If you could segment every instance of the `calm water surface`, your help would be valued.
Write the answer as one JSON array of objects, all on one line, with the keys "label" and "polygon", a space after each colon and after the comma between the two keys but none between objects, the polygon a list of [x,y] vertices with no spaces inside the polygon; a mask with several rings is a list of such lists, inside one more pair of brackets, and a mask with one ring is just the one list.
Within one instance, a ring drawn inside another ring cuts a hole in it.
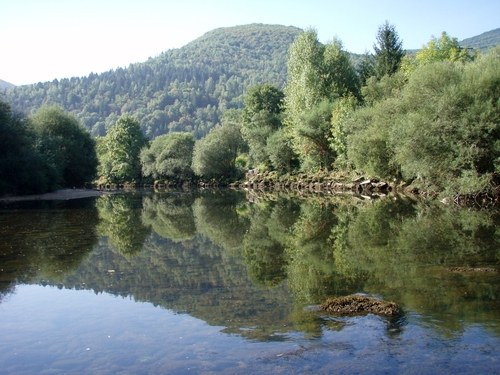
[{"label": "calm water surface", "polygon": [[[0,205],[0,374],[132,374],[289,373],[462,374],[500,374],[500,277],[498,272],[449,272],[448,267],[498,267],[500,252],[500,215],[493,211],[473,211],[431,203],[419,203],[396,195],[369,201],[343,196],[313,196],[306,199],[273,193],[249,197],[240,191],[204,191],[200,192],[136,192],[61,202],[28,202]],[[323,315],[310,308],[333,296],[340,296],[359,293],[396,302],[404,312],[394,319],[372,315],[341,317]]]}]

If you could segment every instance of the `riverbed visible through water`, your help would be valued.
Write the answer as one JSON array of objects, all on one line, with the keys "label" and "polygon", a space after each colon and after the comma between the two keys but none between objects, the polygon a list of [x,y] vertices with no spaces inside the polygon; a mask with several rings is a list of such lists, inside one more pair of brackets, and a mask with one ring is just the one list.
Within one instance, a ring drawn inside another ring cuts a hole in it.
[{"label": "riverbed visible through water", "polygon": [[[392,195],[371,200],[343,195],[313,195],[306,197],[271,192],[249,196],[246,191],[220,190],[154,192],[145,190],[63,201],[27,201],[0,203],[0,374],[309,374],[487,374],[500,373],[500,212],[471,210],[435,202],[419,202],[404,196]],[[397,303],[401,313],[391,317],[368,314],[338,316],[321,313],[316,307],[328,298],[358,294]]]}]

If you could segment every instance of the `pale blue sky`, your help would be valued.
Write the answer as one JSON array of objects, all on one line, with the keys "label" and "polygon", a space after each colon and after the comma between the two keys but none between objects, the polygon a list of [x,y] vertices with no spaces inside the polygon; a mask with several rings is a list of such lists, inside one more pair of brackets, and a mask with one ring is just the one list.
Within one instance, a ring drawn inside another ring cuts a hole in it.
[{"label": "pale blue sky", "polygon": [[386,21],[394,25],[402,40],[404,48],[415,49],[428,42],[432,35],[439,36],[443,30],[460,40],[500,27],[500,0],[414,0],[359,0],[355,1],[343,0],[251,0],[247,1],[231,0],[0,0],[0,32],[1,38],[0,79],[18,85],[76,76],[85,76],[92,72],[98,73],[145,60],[171,48],[179,48],[214,28],[256,23],[291,25],[303,28],[313,27],[317,30],[321,41],[325,42],[336,36],[342,40],[347,51],[359,53],[372,50],[378,26]]}]

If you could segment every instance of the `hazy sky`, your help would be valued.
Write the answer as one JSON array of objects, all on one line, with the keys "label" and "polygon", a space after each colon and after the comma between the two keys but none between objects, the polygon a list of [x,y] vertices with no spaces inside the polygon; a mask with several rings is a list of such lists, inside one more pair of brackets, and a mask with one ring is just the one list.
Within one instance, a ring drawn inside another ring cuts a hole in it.
[{"label": "hazy sky", "polygon": [[18,85],[101,72],[143,61],[171,48],[179,48],[203,34],[216,28],[256,23],[291,25],[303,28],[313,27],[317,30],[321,41],[326,42],[336,36],[340,38],[348,51],[359,53],[372,50],[378,27],[387,20],[395,26],[405,49],[416,49],[428,42],[431,36],[439,36],[443,30],[460,40],[500,27],[500,0],[332,0],[247,0],[69,0],[0,0],[0,32],[1,38],[0,79]]}]

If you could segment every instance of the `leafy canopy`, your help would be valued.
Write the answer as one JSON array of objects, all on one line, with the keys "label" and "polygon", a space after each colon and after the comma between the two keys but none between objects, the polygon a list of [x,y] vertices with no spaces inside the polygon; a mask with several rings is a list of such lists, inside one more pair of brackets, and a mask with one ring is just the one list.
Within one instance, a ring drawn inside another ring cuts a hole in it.
[{"label": "leafy canopy", "polygon": [[57,182],[60,186],[73,187],[83,187],[86,182],[90,182],[95,178],[98,162],[95,147],[95,142],[88,131],[84,128],[74,116],[67,113],[60,107],[53,106],[51,107],[42,107],[30,118],[33,129],[36,135],[36,146],[38,151],[45,156],[48,163],[53,167],[57,174],[58,178]]},{"label": "leafy canopy", "polygon": [[148,140],[143,134],[140,128],[140,125],[137,119],[129,116],[121,116],[114,126],[110,128],[107,135],[102,139],[102,143],[99,147],[100,155],[100,174],[108,181],[114,183],[121,183],[139,181],[141,177],[140,153],[142,148],[148,145]]},{"label": "leafy canopy", "polygon": [[192,176],[193,173],[191,168],[192,156],[195,140],[193,136],[189,133],[183,133],[175,132],[157,137],[151,143],[150,148],[144,148],[141,150],[140,157],[143,175],[147,177],[150,176],[156,179],[185,180]]}]

